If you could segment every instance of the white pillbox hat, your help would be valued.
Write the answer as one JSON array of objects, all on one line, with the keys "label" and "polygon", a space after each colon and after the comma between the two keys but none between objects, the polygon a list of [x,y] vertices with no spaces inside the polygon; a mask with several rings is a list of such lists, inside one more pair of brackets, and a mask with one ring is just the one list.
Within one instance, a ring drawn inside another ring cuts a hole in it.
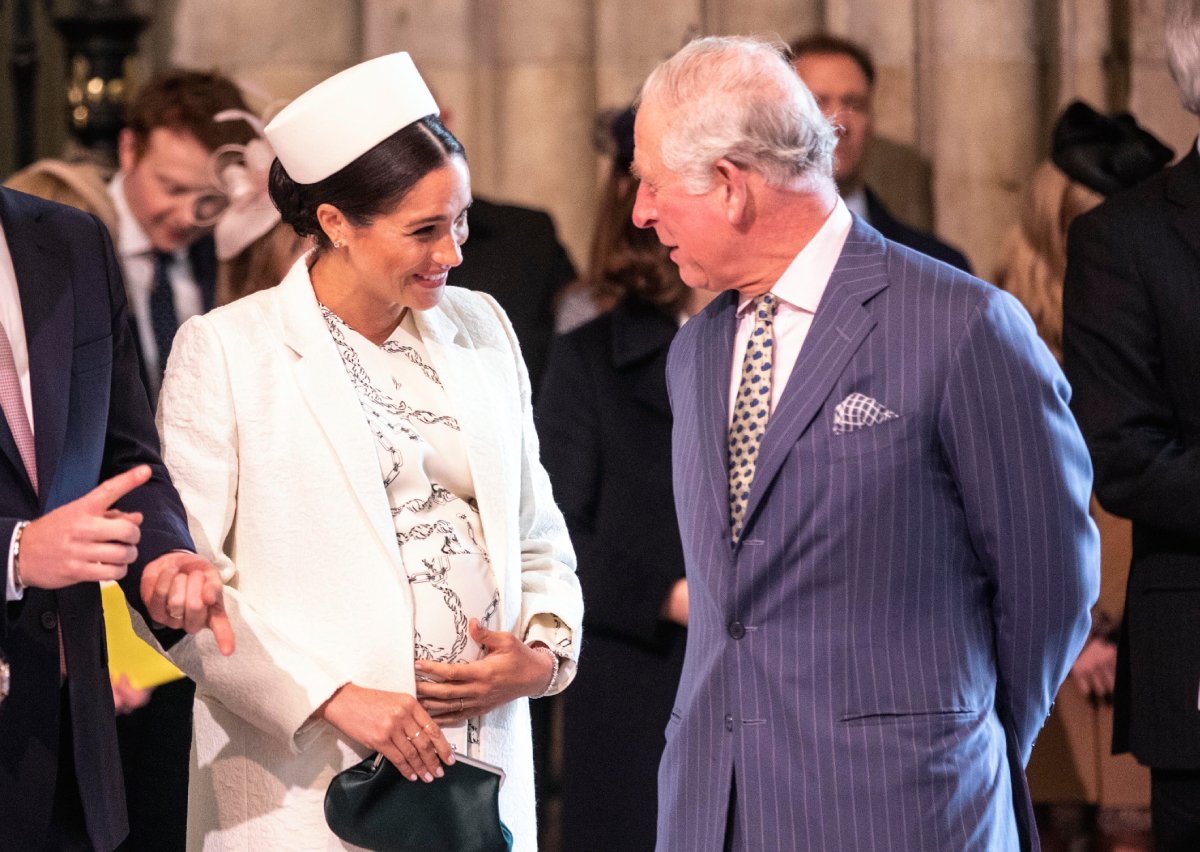
[{"label": "white pillbox hat", "polygon": [[397,131],[428,115],[440,113],[438,106],[407,52],[400,52],[366,61],[336,74],[305,92],[278,113],[265,129],[265,134],[286,172],[298,184],[311,184],[327,178]]}]

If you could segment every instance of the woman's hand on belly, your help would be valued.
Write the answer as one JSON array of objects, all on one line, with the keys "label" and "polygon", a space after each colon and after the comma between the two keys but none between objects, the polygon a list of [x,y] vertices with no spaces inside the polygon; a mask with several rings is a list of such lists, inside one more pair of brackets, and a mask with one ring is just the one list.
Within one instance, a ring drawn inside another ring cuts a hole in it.
[{"label": "woman's hand on belly", "polygon": [[[485,651],[484,657],[478,661],[465,663],[441,663],[425,660],[416,660],[417,694],[422,706],[441,724],[452,724],[481,715],[518,698],[542,694],[553,672],[553,662],[548,654],[542,653],[527,645],[510,632],[494,632],[480,626],[475,618],[468,623],[471,636]],[[422,675],[434,680],[423,680]]]},{"label": "woman's hand on belly", "polygon": [[419,777],[428,782],[445,775],[440,763],[454,764],[453,751],[438,726],[413,695],[369,689],[349,683],[339,689],[315,714],[331,724],[348,737],[383,754],[409,781],[416,781]]}]

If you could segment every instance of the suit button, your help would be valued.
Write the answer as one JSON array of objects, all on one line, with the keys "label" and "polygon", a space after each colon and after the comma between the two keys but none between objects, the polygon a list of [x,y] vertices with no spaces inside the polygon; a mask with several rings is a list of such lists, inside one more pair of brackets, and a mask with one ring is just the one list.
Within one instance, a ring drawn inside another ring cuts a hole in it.
[{"label": "suit button", "polygon": [[732,714],[726,714],[724,718],[725,728],[727,732],[732,732],[734,728],[734,718]]},{"label": "suit button", "polygon": [[731,637],[736,640],[742,639],[746,634],[746,630],[743,624],[739,621],[732,621],[728,627],[728,632]]},{"label": "suit button", "polygon": [[48,610],[41,613],[40,620],[42,626],[47,630],[54,630],[58,625],[58,617],[56,613]]}]

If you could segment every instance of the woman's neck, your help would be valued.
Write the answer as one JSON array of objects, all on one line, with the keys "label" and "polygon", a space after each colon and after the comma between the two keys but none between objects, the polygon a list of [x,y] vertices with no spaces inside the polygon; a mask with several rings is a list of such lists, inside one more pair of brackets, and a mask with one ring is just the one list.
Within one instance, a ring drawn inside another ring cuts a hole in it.
[{"label": "woman's neck", "polygon": [[335,256],[320,254],[309,268],[310,278],[317,300],[336,315],[352,329],[376,345],[380,345],[388,339],[401,321],[407,308],[397,305],[382,306],[365,296],[363,289],[355,282],[353,270]]}]

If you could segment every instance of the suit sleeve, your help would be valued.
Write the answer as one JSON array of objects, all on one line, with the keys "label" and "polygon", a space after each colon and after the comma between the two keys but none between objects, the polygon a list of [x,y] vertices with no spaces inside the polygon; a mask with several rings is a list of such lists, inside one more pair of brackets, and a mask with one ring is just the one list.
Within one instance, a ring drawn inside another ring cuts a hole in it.
[{"label": "suit sleeve", "polygon": [[[141,377],[141,367],[128,312],[125,288],[109,234],[102,224],[92,216],[98,235],[98,248],[103,261],[111,313],[113,356],[107,427],[100,477],[101,482],[141,464],[148,464],[152,471],[151,480],[118,502],[117,508],[130,512],[141,512],[143,516],[137,559],[120,583],[126,598],[148,624],[152,624],[142,601],[139,587],[143,567],[163,554],[175,550],[193,550],[193,543],[188,532],[183,507],[162,460],[152,412]],[[182,631],[154,626],[153,631],[160,644],[169,644],[183,635]]]},{"label": "suit sleeve", "polygon": [[564,518],[554,499],[549,477],[541,462],[538,436],[534,426],[530,381],[512,326],[494,298],[487,294],[479,293],[498,320],[508,339],[518,379],[521,441],[520,502],[518,510],[518,534],[520,542],[522,601],[515,632],[518,637],[524,637],[533,617],[542,614],[553,615],[561,624],[560,634],[570,633],[570,646],[558,649],[562,658],[555,692],[566,688],[574,678],[583,634],[583,601],[578,579],[575,572],[576,561]]},{"label": "suit sleeve", "polygon": [[174,340],[160,396],[159,423],[165,457],[187,509],[187,519],[199,554],[216,564],[225,583],[224,602],[237,639],[237,653],[227,658],[221,655],[209,630],[185,637],[169,650],[172,661],[230,710],[297,751],[304,746],[312,713],[348,680],[322,664],[319,652],[305,647],[301,638],[284,635],[243,597],[238,590],[239,570],[226,553],[225,543],[236,515],[239,456],[235,403],[228,377],[230,368],[219,340],[208,319],[200,315],[183,324]]},{"label": "suit sleeve", "polygon": [[1177,424],[1177,414],[1165,384],[1156,313],[1128,237],[1121,236],[1122,222],[1114,216],[1093,214],[1076,220],[1071,229],[1068,243],[1069,255],[1064,292],[1064,366],[1075,390],[1073,409],[1086,436],[1096,469],[1096,493],[1101,504],[1113,514],[1180,535],[1194,537],[1200,528],[1200,446],[1185,446]]},{"label": "suit sleeve", "polygon": [[1026,761],[1058,689],[1086,639],[1099,584],[1099,537],[1088,512],[1092,472],[1085,445],[1068,408],[1069,387],[1023,309],[1010,295],[993,290],[975,310],[953,356],[939,412],[939,431],[962,498],[971,540],[985,570],[991,591],[998,677],[997,710],[1006,726],[1011,726],[1022,763]]}]

